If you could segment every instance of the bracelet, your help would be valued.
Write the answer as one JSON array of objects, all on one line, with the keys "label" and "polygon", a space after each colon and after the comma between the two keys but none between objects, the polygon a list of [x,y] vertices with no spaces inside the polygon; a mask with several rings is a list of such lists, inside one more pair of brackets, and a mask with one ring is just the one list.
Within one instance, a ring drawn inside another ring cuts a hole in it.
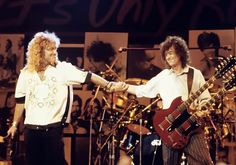
[{"label": "bracelet", "polygon": [[104,88],[108,88],[107,87],[110,82],[108,81],[104,87]]},{"label": "bracelet", "polygon": [[17,122],[15,120],[12,124],[13,127],[17,128]]},{"label": "bracelet", "polygon": [[112,86],[111,84],[110,86],[111,82],[108,82],[105,86],[105,88],[104,86],[105,91],[109,91]]}]

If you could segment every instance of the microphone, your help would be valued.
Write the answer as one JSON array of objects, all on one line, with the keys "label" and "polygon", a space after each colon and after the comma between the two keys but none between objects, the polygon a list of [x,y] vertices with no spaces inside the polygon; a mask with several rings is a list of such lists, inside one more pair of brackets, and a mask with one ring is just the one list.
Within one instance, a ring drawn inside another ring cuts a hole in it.
[{"label": "microphone", "polygon": [[222,57],[210,57],[207,59],[214,60],[224,60],[224,58]]},{"label": "microphone", "polygon": [[120,47],[118,50],[119,53],[127,51],[127,48],[123,47]]},{"label": "microphone", "polygon": [[232,46],[230,45],[223,45],[221,48],[225,50],[230,51],[232,50]]},{"label": "microphone", "polygon": [[129,50],[133,50],[137,51],[137,50],[141,51],[148,50],[159,50],[161,49],[157,47],[151,48],[130,48],[124,47],[120,47],[118,50],[119,53],[128,51]]}]

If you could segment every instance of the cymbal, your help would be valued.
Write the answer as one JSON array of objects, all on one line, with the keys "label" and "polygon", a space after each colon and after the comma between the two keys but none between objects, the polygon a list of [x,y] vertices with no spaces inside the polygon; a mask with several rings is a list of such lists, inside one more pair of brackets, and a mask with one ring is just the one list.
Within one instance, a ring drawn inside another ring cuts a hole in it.
[{"label": "cymbal", "polygon": [[133,85],[139,85],[146,84],[148,80],[139,78],[129,78],[125,80],[125,83]]},{"label": "cymbal", "polygon": [[145,135],[151,132],[150,131],[148,128],[147,128],[143,126],[139,127],[141,126],[138,124],[131,124],[127,125],[127,128],[131,131],[139,135],[142,134],[140,135]]}]

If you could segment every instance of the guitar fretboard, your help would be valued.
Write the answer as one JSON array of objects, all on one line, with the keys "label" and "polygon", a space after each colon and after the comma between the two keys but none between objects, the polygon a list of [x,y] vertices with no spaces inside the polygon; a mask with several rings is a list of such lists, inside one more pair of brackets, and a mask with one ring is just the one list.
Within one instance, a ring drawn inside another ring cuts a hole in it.
[{"label": "guitar fretboard", "polygon": [[190,97],[180,105],[179,105],[177,109],[182,113],[183,113],[183,111],[187,109],[193,101],[203,93],[216,79],[214,76],[212,77],[200,88],[194,93],[190,95]]},{"label": "guitar fretboard", "polygon": [[[221,99],[219,98],[224,94],[226,90],[224,88],[222,89],[218,92],[216,92],[218,93],[214,95],[205,105],[200,108],[203,110],[207,110],[217,99]],[[197,121],[197,117],[194,115],[192,115],[188,120],[192,122],[193,123]]]}]

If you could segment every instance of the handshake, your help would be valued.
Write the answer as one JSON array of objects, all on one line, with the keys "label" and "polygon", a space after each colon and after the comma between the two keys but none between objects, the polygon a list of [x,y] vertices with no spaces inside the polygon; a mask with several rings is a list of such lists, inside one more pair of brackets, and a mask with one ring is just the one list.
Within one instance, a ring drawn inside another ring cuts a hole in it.
[{"label": "handshake", "polygon": [[112,82],[108,82],[104,88],[105,91],[108,92],[122,92],[127,91],[127,90],[129,86],[129,85],[124,82],[116,82],[110,81]]}]

